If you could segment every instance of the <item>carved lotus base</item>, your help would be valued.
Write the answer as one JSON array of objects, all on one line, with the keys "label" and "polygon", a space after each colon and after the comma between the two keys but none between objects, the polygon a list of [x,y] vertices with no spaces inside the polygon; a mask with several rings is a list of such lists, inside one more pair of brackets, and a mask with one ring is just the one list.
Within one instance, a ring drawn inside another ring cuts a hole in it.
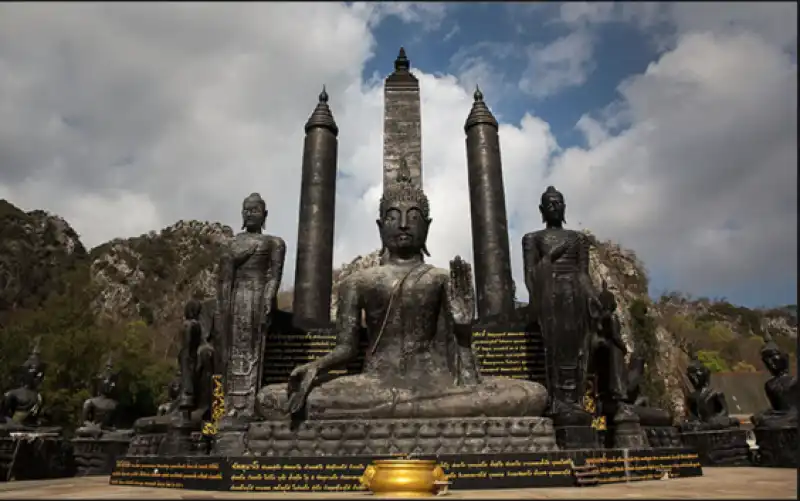
[{"label": "carved lotus base", "polygon": [[182,455],[186,456],[205,455],[209,454],[209,439],[201,434],[201,422],[181,423],[170,423],[162,419],[144,418],[137,421],[134,426],[135,434],[131,439],[126,455],[131,457],[146,456]]},{"label": "carved lotus base", "polygon": [[649,444],[653,448],[677,448],[684,447],[681,438],[681,434],[677,427],[673,426],[644,426],[643,428]]},{"label": "carved lotus base", "polygon": [[[470,418],[348,421],[350,420],[306,421],[293,426],[287,421],[268,421],[251,424],[244,441],[249,453],[260,456],[362,456],[396,454],[415,454],[420,455],[445,454],[523,452],[539,452],[558,451],[551,419],[538,417],[516,418]],[[226,439],[222,431],[218,437],[218,444]],[[222,447],[217,447],[216,454],[236,451],[224,451]],[[239,443],[236,439],[229,443]]]},{"label": "carved lotus base", "polygon": [[77,476],[96,475],[110,475],[116,459],[125,455],[129,447],[132,438],[118,435],[114,436],[95,438],[77,438],[72,440]]},{"label": "carved lotus base", "polygon": [[800,461],[798,457],[800,446],[798,442],[798,431],[796,427],[767,428],[760,428],[756,427],[754,431],[758,447],[758,462],[759,466],[764,466],[794,468],[800,467]]},{"label": "carved lotus base", "polygon": [[698,453],[701,463],[705,466],[741,466],[750,464],[749,446],[746,440],[747,433],[744,429],[733,428],[726,430],[700,431],[684,431],[681,435],[681,439],[684,445],[694,448]]}]

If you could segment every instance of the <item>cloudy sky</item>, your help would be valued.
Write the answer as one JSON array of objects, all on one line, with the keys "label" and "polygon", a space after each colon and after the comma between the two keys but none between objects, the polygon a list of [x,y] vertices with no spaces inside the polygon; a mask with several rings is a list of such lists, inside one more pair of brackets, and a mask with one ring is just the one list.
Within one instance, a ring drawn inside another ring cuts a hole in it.
[{"label": "cloudy sky", "polygon": [[267,231],[282,236],[290,246],[285,283],[293,282],[303,129],[324,83],[340,130],[335,262],[340,264],[379,246],[375,222],[382,175],[382,84],[401,45],[405,46],[422,86],[424,186],[431,200],[433,220],[429,243],[433,263],[444,266],[456,254],[472,257],[463,126],[477,82],[499,121],[514,274],[522,290],[521,236],[542,226],[537,207],[540,193],[552,183],[566,195],[568,227],[585,228],[635,250],[649,268],[652,295],[671,288],[755,306],[797,302],[797,3],[634,3],[627,4],[579,3],[396,3],[340,4],[244,3],[0,3],[0,196],[27,210],[41,208],[66,217],[90,247],[114,237],[134,236],[185,219],[213,220],[238,227],[241,198],[253,191],[262,192],[271,211]]}]

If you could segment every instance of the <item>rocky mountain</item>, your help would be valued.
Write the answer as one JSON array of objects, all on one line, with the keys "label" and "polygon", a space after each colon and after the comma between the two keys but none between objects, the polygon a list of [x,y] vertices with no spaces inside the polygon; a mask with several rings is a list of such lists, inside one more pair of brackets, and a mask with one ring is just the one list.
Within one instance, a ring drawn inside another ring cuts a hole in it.
[{"label": "rocky mountain", "polygon": [[[160,231],[125,239],[114,239],[87,252],[73,229],[61,218],[39,211],[23,212],[7,202],[0,200],[0,313],[5,310],[39,308],[49,294],[62,288],[70,273],[86,273],[92,288],[91,308],[99,324],[121,324],[144,323],[166,341],[157,348],[167,360],[177,349],[177,333],[185,302],[191,297],[208,297],[214,294],[216,267],[222,247],[233,234],[232,228],[216,223],[181,221]],[[742,370],[762,370],[758,355],[764,333],[770,333],[787,351],[796,352],[797,306],[758,310],[735,306],[723,300],[695,299],[683,294],[670,293],[653,302],[648,293],[648,279],[644,266],[632,251],[587,233],[593,244],[590,256],[590,273],[598,289],[604,280],[617,300],[623,338],[631,350],[647,350],[651,359],[653,391],[662,393],[661,402],[677,413],[682,413],[683,370],[688,359],[681,346],[690,343],[698,349],[702,360],[715,371]],[[378,265],[380,252],[375,251],[343,265],[334,272],[334,288],[331,315],[335,317],[337,283],[356,270]],[[285,283],[279,298],[279,308],[291,310],[292,292]]]},{"label": "rocky mountain", "polygon": [[0,200],[0,313],[21,309],[37,308],[42,305],[52,290],[63,290],[65,275],[87,261],[87,253],[76,232],[64,219],[40,210],[24,212],[5,200]]},{"label": "rocky mountain", "polygon": [[216,223],[194,221],[180,221],[160,231],[126,239],[116,239],[92,249],[90,271],[91,277],[98,290],[93,309],[99,316],[110,319],[140,319],[149,325],[169,323],[181,318],[185,302],[192,297],[204,298],[214,296],[216,270],[221,251],[227,240],[233,237],[232,228]]}]

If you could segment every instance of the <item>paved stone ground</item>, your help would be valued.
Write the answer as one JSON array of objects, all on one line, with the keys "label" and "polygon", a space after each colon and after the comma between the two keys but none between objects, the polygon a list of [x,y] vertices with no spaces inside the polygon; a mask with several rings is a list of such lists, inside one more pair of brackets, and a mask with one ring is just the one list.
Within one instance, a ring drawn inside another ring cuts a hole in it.
[{"label": "paved stone ground", "polygon": [[[485,491],[450,491],[445,498],[458,499],[634,499],[797,499],[797,469],[790,469],[742,467],[738,468],[704,468],[704,477],[647,481],[579,488],[550,488]],[[109,477],[86,477],[41,481],[0,482],[0,499],[199,499],[230,499],[234,498],[261,499],[368,499],[372,496],[367,493],[329,493],[321,494],[255,493],[212,492],[133,487],[109,486]]]}]

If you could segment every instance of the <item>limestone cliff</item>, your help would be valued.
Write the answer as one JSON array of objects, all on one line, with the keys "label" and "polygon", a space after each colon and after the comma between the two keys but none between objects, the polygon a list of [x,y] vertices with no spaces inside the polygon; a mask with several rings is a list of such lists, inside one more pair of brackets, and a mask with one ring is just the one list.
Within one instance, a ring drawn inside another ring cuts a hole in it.
[{"label": "limestone cliff", "polygon": [[21,308],[36,308],[42,305],[51,292],[62,289],[66,273],[73,270],[87,259],[87,253],[76,232],[64,219],[40,210],[25,212],[4,200],[0,200],[0,313]]},{"label": "limestone cliff", "polygon": [[233,235],[231,228],[217,223],[208,223],[197,221],[180,221],[156,233],[152,232],[133,238],[113,240],[92,250],[90,271],[93,283],[99,288],[94,305],[95,312],[100,317],[113,320],[132,319],[141,319],[150,324],[164,324],[173,323],[181,319],[185,302],[192,297],[212,297],[215,292],[216,269],[223,246]]}]

